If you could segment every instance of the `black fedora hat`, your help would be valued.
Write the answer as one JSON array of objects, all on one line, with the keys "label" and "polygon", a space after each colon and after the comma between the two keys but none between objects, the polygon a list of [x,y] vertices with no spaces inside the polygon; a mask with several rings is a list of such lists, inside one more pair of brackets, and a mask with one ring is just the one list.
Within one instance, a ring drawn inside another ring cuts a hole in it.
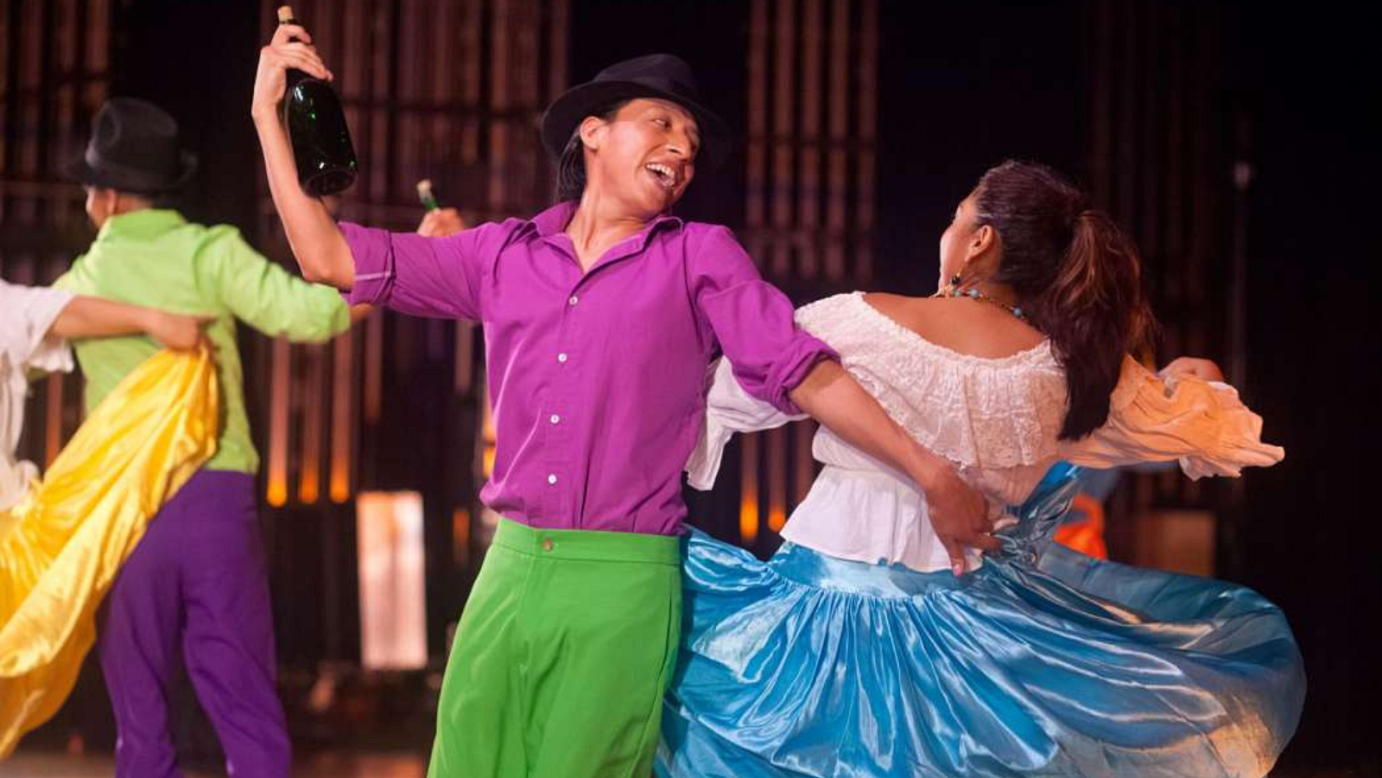
[{"label": "black fedora hat", "polygon": [[543,145],[552,156],[559,157],[582,120],[613,103],[636,98],[657,98],[673,102],[687,109],[696,119],[701,137],[701,156],[708,159],[710,168],[717,166],[729,155],[732,135],[728,126],[718,115],[703,104],[689,65],[675,55],[658,53],[623,61],[603,69],[589,82],[571,88],[553,102],[543,117],[541,131]]},{"label": "black fedora hat", "polygon": [[69,177],[83,184],[115,189],[136,194],[161,194],[179,189],[195,174],[197,163],[195,155],[179,147],[178,126],[176,120],[164,110],[149,102],[132,98],[111,98],[100,108],[93,120],[91,137],[82,156],[70,161],[64,171]]}]

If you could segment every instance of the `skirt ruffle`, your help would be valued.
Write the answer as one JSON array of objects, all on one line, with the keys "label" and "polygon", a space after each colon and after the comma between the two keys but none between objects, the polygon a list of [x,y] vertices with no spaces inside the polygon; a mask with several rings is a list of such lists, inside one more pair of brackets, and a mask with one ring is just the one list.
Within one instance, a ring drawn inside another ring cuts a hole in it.
[{"label": "skirt ruffle", "polygon": [[905,776],[996,778],[1000,776],[1225,776],[1258,778],[1268,772],[1297,725],[1306,689],[1301,656],[1282,612],[1256,592],[1229,583],[1099,561],[1053,545],[1034,559],[1017,555],[991,562],[964,577],[842,560],[788,543],[766,564],[740,549],[693,531],[686,544],[683,647],[665,711],[657,774],[666,777],[719,776],[742,778]]}]

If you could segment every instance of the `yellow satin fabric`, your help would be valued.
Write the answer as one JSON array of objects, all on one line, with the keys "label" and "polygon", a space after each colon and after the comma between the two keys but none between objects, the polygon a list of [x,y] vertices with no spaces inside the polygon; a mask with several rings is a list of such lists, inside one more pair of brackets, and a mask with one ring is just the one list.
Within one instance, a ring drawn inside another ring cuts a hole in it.
[{"label": "yellow satin fabric", "polygon": [[213,356],[205,349],[192,353],[159,352],[130,374],[91,414],[45,475],[18,504],[0,514],[0,760],[11,754],[19,738],[57,712],[74,685],[83,660],[95,639],[95,613],[125,560],[137,544],[154,514],[215,451],[219,424],[219,389]]}]

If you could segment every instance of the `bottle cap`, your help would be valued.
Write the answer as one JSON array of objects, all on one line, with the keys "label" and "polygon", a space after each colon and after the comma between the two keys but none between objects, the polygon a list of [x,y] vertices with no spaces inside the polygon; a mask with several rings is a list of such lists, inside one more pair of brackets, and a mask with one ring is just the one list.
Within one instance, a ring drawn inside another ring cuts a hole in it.
[{"label": "bottle cap", "polygon": [[296,21],[291,6],[284,5],[277,8],[277,16],[280,24],[289,23]]},{"label": "bottle cap", "polygon": [[421,203],[429,210],[434,209],[439,207],[432,190],[432,183],[430,179],[423,179],[418,181],[416,187],[418,196]]}]

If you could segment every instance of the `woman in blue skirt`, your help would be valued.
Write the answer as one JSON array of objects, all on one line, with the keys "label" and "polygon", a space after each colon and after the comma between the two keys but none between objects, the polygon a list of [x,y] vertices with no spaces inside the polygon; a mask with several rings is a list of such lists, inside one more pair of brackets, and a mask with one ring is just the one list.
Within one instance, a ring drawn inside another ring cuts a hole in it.
[{"label": "woman in blue skirt", "polygon": [[[1188,476],[1238,475],[1243,466],[1271,466],[1285,454],[1260,440],[1261,422],[1205,363],[1183,362],[1154,375],[1126,355],[1143,348],[1152,317],[1141,294],[1137,251],[1106,216],[1087,208],[1084,195],[1044,166],[1009,162],[988,171],[960,206],[940,242],[942,290],[932,299],[856,293],[828,298],[799,310],[798,323],[839,351],[847,368],[917,441],[953,461],[965,479],[988,495],[996,529],[989,554],[958,547],[961,529],[929,516],[924,496],[911,481],[821,429],[813,446],[823,471],[782,532],[786,542],[769,562],[695,532],[686,543],[683,649],[666,705],[657,771],[665,778],[1120,776],[1264,777],[1296,728],[1306,688],[1301,657],[1282,612],[1252,590],[1222,582],[1098,561],[1049,543],[1074,489],[1073,467],[1177,460]],[[709,489],[732,433],[775,427],[792,420],[741,391],[724,361],[716,369],[703,438],[688,467],[693,486]]]}]

